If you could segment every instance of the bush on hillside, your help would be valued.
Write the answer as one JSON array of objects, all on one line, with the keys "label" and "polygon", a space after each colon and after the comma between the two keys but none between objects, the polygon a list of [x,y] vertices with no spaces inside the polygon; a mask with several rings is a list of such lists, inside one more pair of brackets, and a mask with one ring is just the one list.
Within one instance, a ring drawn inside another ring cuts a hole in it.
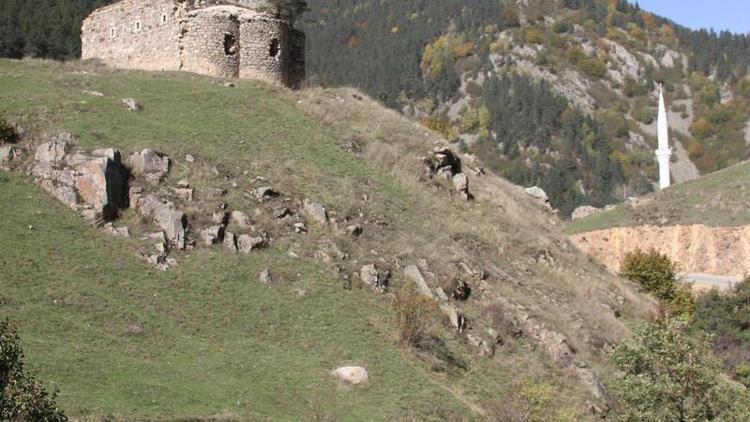
[{"label": "bush on hillside", "polygon": [[393,308],[396,313],[401,342],[406,347],[411,347],[418,346],[424,341],[428,339],[429,333],[432,327],[437,307],[437,303],[432,299],[419,294],[412,284],[407,284],[397,291],[393,303]]},{"label": "bush on hillside", "polygon": [[55,404],[55,395],[48,395],[42,385],[30,374],[24,370],[23,355],[18,334],[8,320],[0,322],[0,420],[7,421],[45,421],[50,422],[67,421],[67,417]]},{"label": "bush on hillside", "polygon": [[694,326],[711,335],[714,351],[723,358],[727,367],[737,380],[745,385],[750,387],[750,277],[741,282],[729,293],[713,291],[701,296],[696,300],[694,316]]},{"label": "bush on hillside", "polygon": [[726,381],[722,375],[721,365],[710,356],[707,339],[690,333],[686,319],[675,318],[665,320],[639,328],[636,333],[635,344],[619,346],[610,354],[617,368],[624,375],[615,381],[613,389],[620,402],[623,420],[675,421],[746,420],[750,417],[750,400],[744,387]]},{"label": "bush on hillside", "polygon": [[664,303],[667,312],[671,315],[692,315],[694,303],[690,290],[677,285],[677,265],[667,256],[654,249],[647,251],[636,249],[626,255],[621,264],[620,275],[636,283],[649,293]]}]

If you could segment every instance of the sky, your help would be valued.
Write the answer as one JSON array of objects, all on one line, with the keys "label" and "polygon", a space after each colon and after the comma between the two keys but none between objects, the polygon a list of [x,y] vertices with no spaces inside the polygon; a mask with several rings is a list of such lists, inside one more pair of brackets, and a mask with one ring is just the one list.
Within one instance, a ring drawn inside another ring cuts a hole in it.
[{"label": "sky", "polygon": [[641,8],[662,16],[684,26],[695,29],[706,28],[713,28],[717,31],[726,30],[737,33],[746,34],[750,33],[750,0],[637,0]]}]

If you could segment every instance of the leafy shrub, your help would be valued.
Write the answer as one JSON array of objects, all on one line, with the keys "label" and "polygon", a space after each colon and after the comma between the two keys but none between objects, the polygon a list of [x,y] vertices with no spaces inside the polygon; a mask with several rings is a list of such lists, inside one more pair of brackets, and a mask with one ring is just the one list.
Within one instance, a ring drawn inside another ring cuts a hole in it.
[{"label": "leafy shrub", "polygon": [[544,36],[538,29],[534,28],[530,28],[525,31],[525,37],[526,43],[533,44],[542,44],[544,40]]},{"label": "leafy shrub", "polygon": [[34,379],[33,375],[25,371],[23,365],[23,354],[17,333],[8,320],[0,322],[0,420],[7,421],[46,421],[50,422],[67,421],[66,415],[55,404],[55,395],[48,395],[40,383]]},{"label": "leafy shrub", "polygon": [[555,23],[552,28],[555,33],[559,34],[571,32],[573,29],[573,27],[569,22],[560,20],[562,21],[555,22]]},{"label": "leafy shrub", "polygon": [[14,143],[18,140],[18,135],[14,127],[8,122],[4,119],[0,117],[0,144],[7,143]]},{"label": "leafy shrub", "polygon": [[692,315],[694,303],[691,294],[688,289],[678,287],[676,283],[677,271],[677,264],[671,261],[669,257],[653,249],[646,252],[637,249],[625,255],[620,270],[620,275],[637,283],[646,291],[665,303],[666,311],[672,315]]},{"label": "leafy shrub", "polygon": [[605,63],[599,58],[594,57],[592,58],[588,58],[581,60],[578,64],[578,68],[585,74],[591,77],[596,77],[600,78],[605,76],[607,71],[607,67]]},{"label": "leafy shrub", "polygon": [[613,385],[616,394],[620,401],[623,420],[666,421],[746,420],[750,417],[750,402],[745,388],[726,382],[723,377],[721,365],[711,357],[706,339],[690,333],[686,319],[665,319],[637,329],[635,345],[620,345],[612,352],[611,357],[617,368],[623,375]]},{"label": "leafy shrub", "polygon": [[626,96],[630,98],[638,96],[646,95],[648,93],[648,89],[645,85],[641,84],[632,77],[628,76],[624,79],[623,86],[623,92]]},{"label": "leafy shrub", "polygon": [[401,343],[406,347],[410,347],[417,346],[424,341],[428,339],[428,335],[432,327],[437,307],[435,300],[424,296],[418,293],[412,284],[407,284],[397,291],[393,303],[393,308],[396,314]]}]

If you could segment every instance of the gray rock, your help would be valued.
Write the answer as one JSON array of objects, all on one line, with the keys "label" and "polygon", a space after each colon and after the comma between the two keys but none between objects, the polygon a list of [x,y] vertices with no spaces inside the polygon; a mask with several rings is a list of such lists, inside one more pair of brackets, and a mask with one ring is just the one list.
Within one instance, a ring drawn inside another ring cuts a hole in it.
[{"label": "gray rock", "polygon": [[410,280],[415,283],[416,288],[419,293],[426,297],[433,298],[434,297],[421,272],[417,266],[413,265],[410,265],[404,268],[404,275]]},{"label": "gray rock", "polygon": [[362,367],[349,366],[338,368],[331,373],[332,376],[345,383],[353,385],[364,385],[369,383],[369,376],[367,370]]},{"label": "gray rock", "polygon": [[79,204],[78,196],[75,190],[72,186],[57,183],[48,179],[44,179],[39,181],[40,186],[58,200],[69,207],[76,209]]},{"label": "gray rock", "polygon": [[14,147],[9,145],[7,146],[0,146],[0,168],[2,168],[11,162],[17,160],[20,156],[20,152]]},{"label": "gray rock", "polygon": [[176,196],[181,200],[188,203],[193,201],[194,192],[194,188],[175,188],[174,191]]},{"label": "gray rock", "polygon": [[230,220],[229,220],[231,224],[235,224],[241,228],[246,229],[252,228],[252,222],[248,215],[244,212],[235,210],[231,212],[230,216]]},{"label": "gray rock", "polygon": [[224,236],[224,240],[223,242],[224,246],[232,252],[236,253],[238,251],[237,242],[237,236],[235,233],[229,232],[225,232]]},{"label": "gray rock", "polygon": [[249,252],[263,248],[266,244],[265,240],[261,237],[255,237],[245,234],[238,236],[237,241],[237,246],[239,251],[243,253],[249,253]]},{"label": "gray rock", "polygon": [[109,222],[104,225],[103,228],[107,233],[116,236],[126,237],[130,237],[130,233],[128,227],[124,226],[120,227],[115,226],[113,223]]},{"label": "gray rock", "polygon": [[68,143],[65,141],[57,140],[53,140],[42,144],[36,149],[35,157],[35,161],[39,162],[55,164],[62,162],[66,155],[69,147]]},{"label": "gray rock", "polygon": [[381,271],[374,264],[362,266],[360,272],[360,279],[365,283],[369,285],[377,291],[383,293],[386,291],[389,283],[391,274],[388,270]]},{"label": "gray rock", "polygon": [[582,219],[598,213],[602,210],[592,206],[580,206],[575,209],[572,214],[571,217],[573,221]]},{"label": "gray rock", "polygon": [[123,106],[125,106],[128,110],[133,111],[138,111],[142,110],[142,107],[135,99],[131,98],[126,98],[122,99],[122,101]]},{"label": "gray rock", "polygon": [[259,200],[264,201],[272,199],[278,197],[280,193],[271,187],[265,186],[255,189],[255,195]]},{"label": "gray rock", "polygon": [[170,160],[167,156],[163,156],[147,148],[140,152],[132,154],[129,158],[129,164],[131,165],[133,174],[138,177],[142,177],[148,181],[154,183],[159,183],[167,176],[170,166]]},{"label": "gray rock", "polygon": [[272,276],[269,270],[266,268],[260,273],[259,277],[259,281],[263,284],[267,286],[270,286],[274,281]]},{"label": "gray rock", "polygon": [[326,224],[328,221],[328,215],[325,207],[321,204],[305,200],[304,203],[304,210],[312,219],[321,224]]},{"label": "gray rock", "polygon": [[526,188],[525,191],[527,194],[545,203],[549,203],[549,198],[544,190],[537,186],[533,186],[535,187]]},{"label": "gray rock", "polygon": [[212,222],[215,224],[225,226],[228,222],[229,218],[229,214],[225,211],[223,210],[219,210],[212,213]]},{"label": "gray rock", "polygon": [[119,161],[119,154],[115,151],[112,155],[115,160],[105,157],[89,159],[76,167],[75,186],[79,196],[84,203],[93,207],[107,219],[116,215],[117,211],[127,206],[127,191],[128,175],[126,170]]},{"label": "gray rock", "polygon": [[171,202],[163,201],[158,197],[150,194],[140,198],[136,208],[141,214],[152,217],[158,226],[164,231],[166,238],[171,245],[179,249],[185,249],[186,245],[186,219],[184,213],[176,210]]},{"label": "gray rock", "polygon": [[129,202],[129,208],[133,210],[137,210],[139,201],[140,201],[143,195],[143,189],[140,187],[131,187],[128,192]]},{"label": "gray rock", "polygon": [[190,188],[190,184],[188,180],[183,179],[183,180],[178,181],[176,185],[177,185],[177,188]]},{"label": "gray rock", "polygon": [[186,154],[185,159],[185,161],[189,163],[193,163],[195,162],[195,158],[194,156],[190,154]]},{"label": "gray rock", "polygon": [[303,234],[308,232],[308,228],[307,227],[304,223],[300,222],[293,224],[294,229],[296,233]]},{"label": "gray rock", "polygon": [[220,225],[204,228],[200,233],[201,238],[202,242],[205,246],[211,246],[217,244],[222,243],[224,235],[224,227]]},{"label": "gray rock", "polygon": [[363,229],[358,225],[350,225],[346,227],[346,232],[351,236],[358,237],[362,235]]},{"label": "gray rock", "polygon": [[460,312],[459,310],[452,306],[447,304],[440,305],[441,310],[448,318],[451,326],[456,329],[459,333],[463,332],[467,326],[467,322],[464,316]]},{"label": "gray rock", "polygon": [[91,156],[107,158],[117,163],[121,163],[121,155],[119,151],[113,148],[109,148],[105,149],[97,149],[91,152]]},{"label": "gray rock", "polygon": [[293,211],[288,208],[279,208],[273,211],[272,217],[275,219],[283,219],[285,218],[293,215]]}]

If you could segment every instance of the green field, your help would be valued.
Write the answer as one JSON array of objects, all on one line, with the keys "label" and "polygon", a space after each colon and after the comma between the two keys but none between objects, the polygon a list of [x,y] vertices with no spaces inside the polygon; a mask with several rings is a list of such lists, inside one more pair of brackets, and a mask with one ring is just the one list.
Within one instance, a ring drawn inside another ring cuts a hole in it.
[{"label": "green field", "polygon": [[663,191],[652,194],[640,199],[638,206],[621,205],[612,210],[596,214],[590,217],[569,223],[567,227],[570,233],[580,233],[611,228],[647,225],[682,225],[701,224],[713,227],[732,227],[750,224],[750,163],[742,163],[692,181],[676,184]]},{"label": "green field", "polygon": [[[586,404],[591,393],[565,370],[561,369],[534,339],[507,337],[493,359],[482,357],[440,317],[436,319],[429,357],[400,346],[391,298],[374,293],[355,276],[361,265],[377,261],[398,267],[424,259],[444,280],[458,275],[457,261],[496,268],[498,276],[486,280],[497,292],[527,307],[533,318],[553,323],[606,381],[612,374],[600,347],[629,337],[628,324],[649,311],[642,298],[565,245],[567,237],[557,228],[547,226],[550,217],[518,188],[491,176],[471,182],[483,198],[470,204],[423,180],[420,157],[435,146],[434,135],[352,91],[314,89],[296,93],[259,82],[237,80],[234,88],[223,87],[222,81],[188,74],[111,71],[91,63],[0,60],[0,101],[2,113],[20,123],[27,133],[23,148],[46,132],[70,131],[78,137],[77,144],[86,149],[116,147],[126,154],[148,147],[169,155],[174,163],[167,180],[159,188],[164,192],[184,177],[196,188],[197,202],[186,210],[191,224],[200,227],[202,216],[220,200],[252,216],[274,239],[266,251],[236,257],[217,247],[176,253],[177,268],[158,273],[139,258],[140,234],[155,230],[131,211],[125,211],[120,224],[128,224],[134,236],[117,239],[85,224],[82,218],[52,199],[21,172],[2,173],[0,185],[0,317],[10,317],[18,327],[30,365],[50,389],[60,389],[59,403],[72,417],[96,420],[188,419],[209,417],[242,420],[482,420],[511,405],[530,419],[542,413],[554,419],[578,420],[590,417]],[[332,216],[359,220],[366,231],[356,241],[341,231],[311,225],[309,235],[300,237],[267,217],[275,204],[260,203],[250,194],[255,176],[263,176],[293,202],[309,197],[326,205]],[[373,381],[367,387],[342,387],[328,374],[333,368],[353,364],[366,366]],[[503,326],[486,303],[472,298],[461,309],[478,326]],[[339,264],[352,281],[347,289],[320,253],[334,242],[350,256]],[[613,294],[629,296],[622,320],[584,304],[608,301]],[[555,267],[531,269],[536,255],[555,253]],[[258,273],[268,267],[279,282],[269,288],[258,282]],[[120,101],[131,96],[144,106],[141,112],[129,112]],[[341,146],[356,139],[363,150],[359,157]],[[218,199],[205,194],[215,187],[230,191]],[[394,289],[405,283],[400,271],[394,271]],[[194,154],[197,163],[188,166],[184,154]]]}]

